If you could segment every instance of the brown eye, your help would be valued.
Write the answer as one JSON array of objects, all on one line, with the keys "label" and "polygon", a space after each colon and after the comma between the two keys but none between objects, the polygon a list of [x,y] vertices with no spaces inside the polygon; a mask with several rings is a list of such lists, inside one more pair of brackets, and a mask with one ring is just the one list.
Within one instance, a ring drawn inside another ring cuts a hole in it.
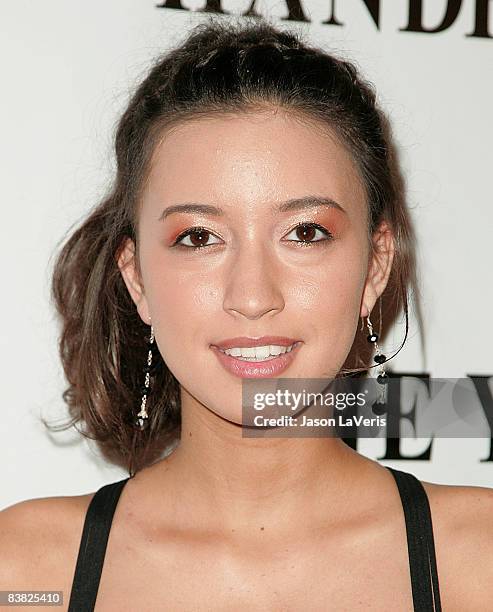
[{"label": "brown eye", "polygon": [[189,237],[190,237],[190,241],[192,244],[192,246],[204,246],[207,242],[208,237],[210,233],[204,230],[198,230],[196,231],[190,232]]},{"label": "brown eye", "polygon": [[312,226],[298,226],[295,231],[296,235],[299,240],[306,241],[311,241],[315,238],[316,234],[316,229]]},{"label": "brown eye", "polygon": [[315,242],[320,242],[332,239],[332,234],[321,225],[314,223],[302,223],[295,227],[288,235],[294,234],[296,238],[294,239],[287,239],[290,241],[308,244]]},{"label": "brown eye", "polygon": [[183,233],[176,239],[175,244],[176,245],[192,248],[200,248],[214,244],[219,242],[209,242],[210,238],[213,237],[217,238],[210,232],[204,228],[196,227],[198,228],[192,228]]}]

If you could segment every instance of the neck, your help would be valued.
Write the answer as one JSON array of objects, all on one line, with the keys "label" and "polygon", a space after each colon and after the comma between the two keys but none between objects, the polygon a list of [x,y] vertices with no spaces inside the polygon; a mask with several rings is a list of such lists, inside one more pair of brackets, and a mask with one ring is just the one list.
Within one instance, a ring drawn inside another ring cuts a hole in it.
[{"label": "neck", "polygon": [[173,473],[173,489],[179,493],[180,499],[177,503],[184,508],[193,508],[202,523],[214,528],[219,525],[228,529],[263,525],[280,528],[299,523],[301,518],[318,506],[324,521],[330,520],[329,516],[340,517],[346,515],[353,502],[361,499],[365,470],[375,467],[376,463],[355,452],[342,439],[333,437],[301,438],[243,438],[241,426],[222,418],[183,393],[181,442],[170,457],[155,467]]}]

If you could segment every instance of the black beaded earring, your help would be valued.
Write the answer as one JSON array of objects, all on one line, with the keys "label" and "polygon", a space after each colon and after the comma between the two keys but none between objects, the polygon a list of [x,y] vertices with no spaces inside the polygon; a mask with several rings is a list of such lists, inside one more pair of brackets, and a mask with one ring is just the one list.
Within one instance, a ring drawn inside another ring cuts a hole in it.
[{"label": "black beaded earring", "polygon": [[378,373],[376,380],[379,383],[377,397],[372,406],[372,410],[374,414],[379,416],[385,414],[387,410],[387,386],[389,378],[385,371],[384,363],[387,358],[382,352],[377,342],[379,337],[373,330],[373,326],[368,314],[367,319],[367,325],[369,333],[366,340],[375,347],[376,353],[372,359],[378,364],[379,364],[377,369]]},{"label": "black beaded earring", "polygon": [[140,431],[144,431],[148,426],[148,414],[146,408],[147,399],[150,392],[150,374],[152,367],[153,349],[155,340],[153,326],[151,326],[150,336],[146,339],[149,346],[147,360],[145,367],[143,369],[145,376],[144,384],[141,390],[142,395],[140,411],[137,415],[133,425]]}]

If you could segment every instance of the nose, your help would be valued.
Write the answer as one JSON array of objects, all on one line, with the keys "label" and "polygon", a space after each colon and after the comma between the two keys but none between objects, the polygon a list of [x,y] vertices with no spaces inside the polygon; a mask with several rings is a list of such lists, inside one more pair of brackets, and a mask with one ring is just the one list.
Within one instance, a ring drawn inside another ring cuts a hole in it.
[{"label": "nose", "polygon": [[283,310],[285,305],[281,288],[282,273],[273,253],[268,251],[267,247],[263,248],[257,243],[244,248],[240,248],[230,265],[224,298],[223,307],[226,312],[235,316],[240,316],[253,320],[259,319],[269,313],[273,315]]}]

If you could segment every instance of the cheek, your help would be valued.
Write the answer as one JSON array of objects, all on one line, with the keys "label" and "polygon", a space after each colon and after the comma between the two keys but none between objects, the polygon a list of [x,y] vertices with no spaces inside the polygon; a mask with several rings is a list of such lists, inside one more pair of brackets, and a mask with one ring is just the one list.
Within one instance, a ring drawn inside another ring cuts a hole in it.
[{"label": "cheek", "polygon": [[173,326],[179,323],[180,327],[193,325],[194,320],[199,319],[203,316],[208,316],[212,308],[217,308],[217,299],[219,292],[215,274],[206,268],[198,258],[195,264],[192,259],[188,260],[183,265],[176,253],[171,254],[160,241],[153,246],[142,252],[143,269],[147,272],[144,280],[147,298],[152,312],[158,314],[163,320],[168,319]]},{"label": "cheek", "polygon": [[355,308],[359,310],[359,302],[363,290],[366,273],[366,262],[365,253],[359,248],[353,248],[336,248],[328,253],[322,265],[318,265],[311,268],[305,268],[291,289],[291,300],[296,303],[296,308],[303,312],[308,316],[316,316],[322,319],[326,324],[343,322]]},{"label": "cheek", "polygon": [[174,320],[181,320],[182,325],[193,328],[195,320],[199,321],[214,312],[217,313],[220,290],[212,275],[201,274],[188,276],[183,274],[177,277],[167,273],[155,287],[152,293],[152,300],[154,304],[154,311],[161,313]]},{"label": "cheek", "polygon": [[197,344],[207,337],[207,331],[221,308],[219,287],[214,274],[201,274],[188,272],[181,267],[160,264],[148,268],[149,280],[148,300],[154,323],[160,351],[164,359],[175,375],[183,369],[183,364],[189,363],[190,357],[197,348]]},{"label": "cheek", "polygon": [[309,363],[303,364],[303,371],[307,377],[332,377],[338,372],[345,362],[353,344],[357,328],[361,302],[366,274],[366,261],[364,252],[349,249],[333,255],[325,265],[302,276],[292,294],[293,311],[301,315],[303,321],[301,330],[307,341],[307,354],[310,353]]}]

